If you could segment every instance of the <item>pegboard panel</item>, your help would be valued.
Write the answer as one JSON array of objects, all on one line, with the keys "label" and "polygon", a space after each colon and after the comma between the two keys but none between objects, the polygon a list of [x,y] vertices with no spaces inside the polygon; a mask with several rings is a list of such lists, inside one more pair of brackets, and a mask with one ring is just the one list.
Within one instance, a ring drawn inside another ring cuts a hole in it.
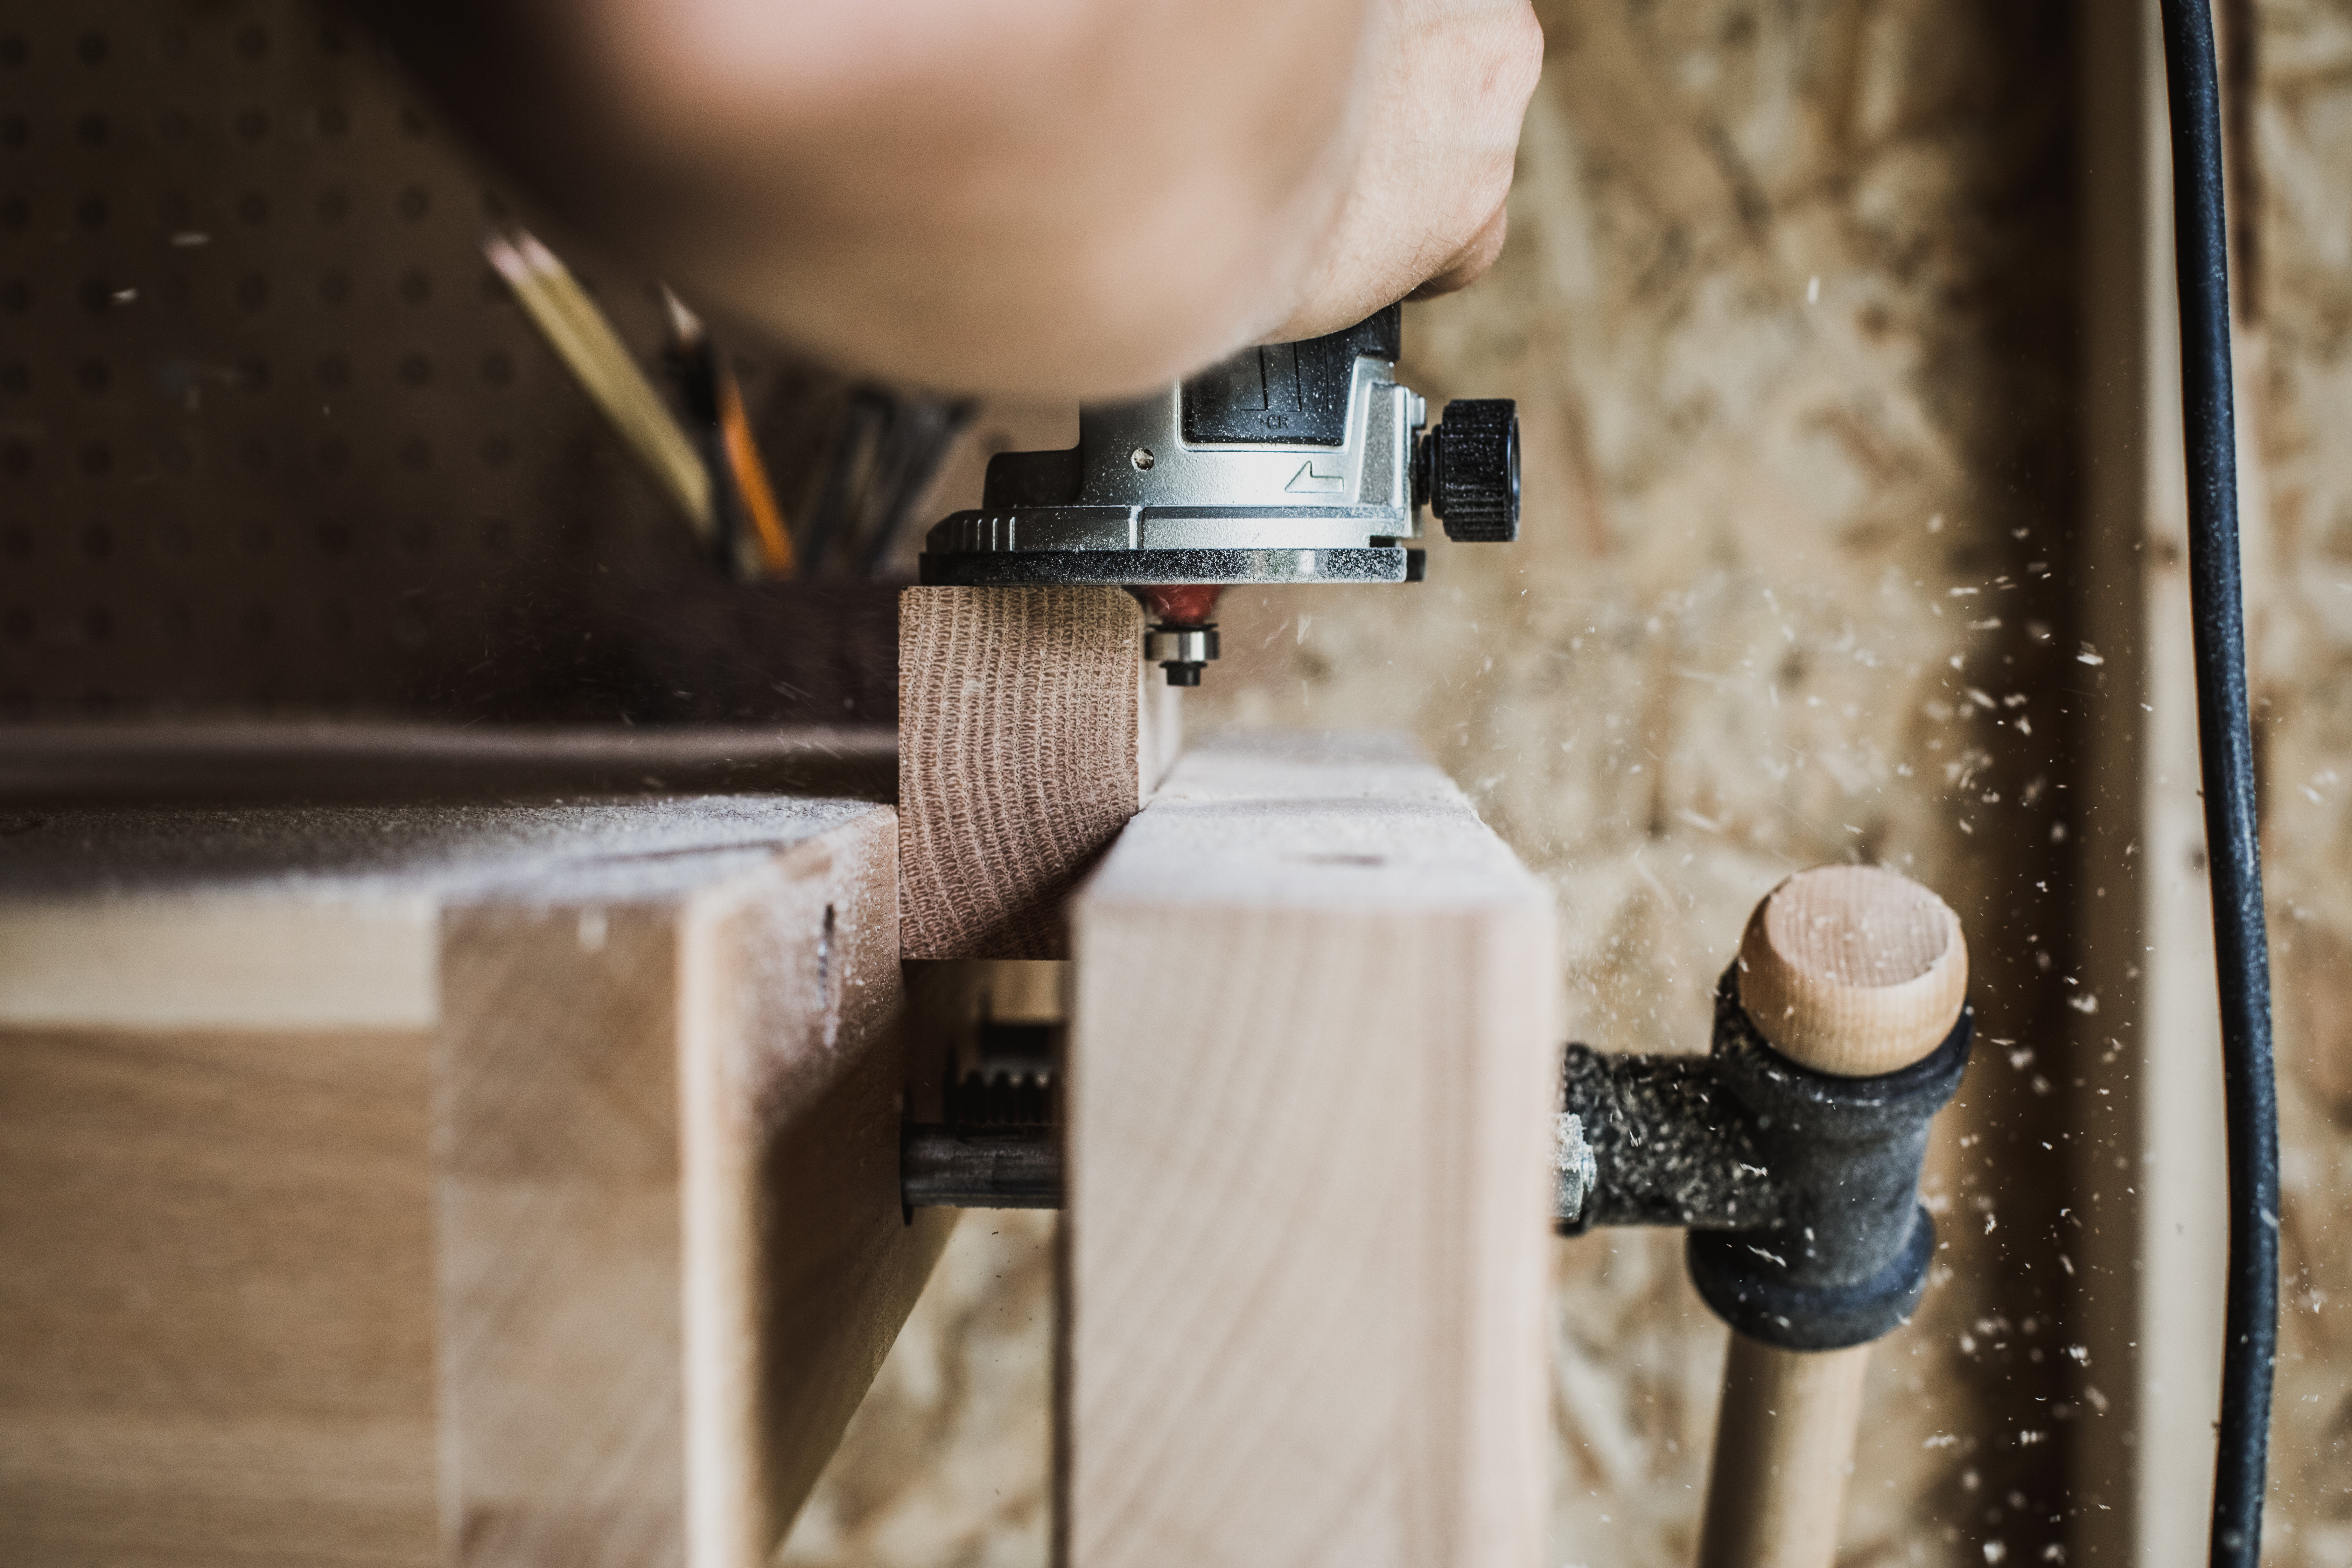
[{"label": "pegboard panel", "polygon": [[[291,0],[0,2],[0,720],[284,713],[541,720],[888,720],[894,700],[888,592],[854,586],[743,588],[721,580],[481,258],[481,225],[503,206],[479,167],[361,28],[329,9]],[[654,287],[552,237],[649,364],[661,330]],[[753,399],[775,375],[751,365]]]}]

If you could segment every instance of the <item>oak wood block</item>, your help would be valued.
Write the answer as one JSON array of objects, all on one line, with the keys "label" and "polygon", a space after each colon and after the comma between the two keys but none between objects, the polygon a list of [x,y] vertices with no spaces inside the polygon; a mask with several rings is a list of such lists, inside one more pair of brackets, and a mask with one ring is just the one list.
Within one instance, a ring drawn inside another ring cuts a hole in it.
[{"label": "oak wood block", "polygon": [[1189,753],[1074,901],[1075,1000],[1069,1061],[1060,1524],[1072,1568],[1501,1565],[1538,1560],[1548,1504],[1546,1294],[1550,1110],[1559,1091],[1557,972],[1549,900],[1449,783],[1401,742],[1277,737],[1235,740]]},{"label": "oak wood block", "polygon": [[1143,613],[1130,595],[1114,588],[911,588],[901,595],[899,774],[902,956],[910,959],[1054,959],[1067,955],[1061,905],[1080,878],[1138,809],[1168,759],[1172,710],[1157,673],[1142,664]]},{"label": "oak wood block", "polygon": [[858,802],[749,798],[500,808],[58,812],[0,845],[0,1561],[764,1564],[925,1280],[953,1215],[904,1216],[897,1187],[901,1091],[893,812]]}]

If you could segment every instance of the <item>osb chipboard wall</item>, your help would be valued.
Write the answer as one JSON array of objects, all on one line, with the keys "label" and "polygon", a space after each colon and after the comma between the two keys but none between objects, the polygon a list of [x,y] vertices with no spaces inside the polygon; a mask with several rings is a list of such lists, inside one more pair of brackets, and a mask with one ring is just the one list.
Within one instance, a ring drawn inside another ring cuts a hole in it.
[{"label": "osb chipboard wall", "polygon": [[[1513,552],[1436,551],[1427,593],[1387,606],[1286,596],[1233,607],[1229,645],[1260,642],[1258,689],[1210,692],[1239,716],[1345,724],[1402,710],[1559,896],[1575,1033],[1611,1048],[1699,1049],[1707,996],[1753,900],[1796,867],[1856,856],[1888,860],[1945,892],[1972,931],[1981,1052],[1938,1138],[1927,1185],[1948,1246],[1925,1311],[1876,1356],[1842,1556],[1848,1563],[2033,1561],[2063,1539],[2070,1425],[2097,1415],[2067,1347],[2072,1302],[2058,1212],[2066,1074],[2035,1042],[2063,1037],[2068,992],[2067,673],[2078,651],[2059,583],[2076,496],[2066,325],[2074,299],[2067,15],[2059,6],[1566,5],[1548,12],[1549,67],[1523,138],[1510,250],[1490,282],[1409,326],[1409,366],[1437,395],[1515,395],[1528,429],[1528,528]],[[1686,1287],[1676,1237],[1621,1235],[1561,1245],[1556,1394],[1564,1470],[1554,1542],[1564,1562],[1689,1562],[1724,1337]]]},{"label": "osb chipboard wall", "polygon": [[2352,8],[2337,0],[2263,0],[2253,6],[2252,168],[2257,185],[2250,282],[2268,368],[2256,381],[2259,470],[2268,509],[2267,560],[2251,584],[2270,924],[2273,939],[2283,1156],[2282,1334],[2266,1558],[2300,1568],[2352,1562],[2352,1265],[2341,1217],[2352,1205],[2352,1163],[2345,1156],[2352,1122]]}]

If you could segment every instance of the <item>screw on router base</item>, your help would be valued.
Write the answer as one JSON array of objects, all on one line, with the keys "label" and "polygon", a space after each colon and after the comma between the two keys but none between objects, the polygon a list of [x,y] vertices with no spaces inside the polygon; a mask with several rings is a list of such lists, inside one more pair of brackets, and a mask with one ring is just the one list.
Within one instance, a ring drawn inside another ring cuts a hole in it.
[{"label": "screw on router base", "polygon": [[1449,402],[1440,424],[1422,437],[1414,454],[1413,495],[1416,504],[1428,506],[1442,523],[1449,540],[1465,542],[1509,542],[1517,537],[1520,505],[1520,466],[1515,403],[1507,399],[1473,399]]},{"label": "screw on router base", "polygon": [[1146,632],[1145,660],[1159,663],[1166,672],[1168,685],[1181,687],[1198,687],[1205,664],[1219,657],[1219,637],[1214,623],[1197,626],[1154,625]]}]

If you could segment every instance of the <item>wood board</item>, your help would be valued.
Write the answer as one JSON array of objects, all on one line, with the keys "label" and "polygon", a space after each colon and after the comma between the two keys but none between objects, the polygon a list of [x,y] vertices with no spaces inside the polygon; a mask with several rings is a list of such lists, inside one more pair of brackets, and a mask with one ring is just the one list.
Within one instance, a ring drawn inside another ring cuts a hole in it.
[{"label": "wood board", "polygon": [[309,719],[10,724],[0,755],[0,803],[16,810],[107,805],[499,803],[581,796],[772,793],[887,802],[895,786],[896,730],[879,724],[765,726],[498,726]]},{"label": "wood board", "polygon": [[[2093,202],[2086,228],[2089,515],[2082,605],[2086,639],[2100,659],[2086,696],[2095,809],[2084,816],[2081,879],[2097,890],[2085,930],[2084,979],[2102,1005],[2081,1017],[2073,1042],[2097,1099],[2077,1155],[2085,1253],[2084,1344],[2097,1396],[2075,1456],[2074,1489],[2101,1504],[2080,1516],[2081,1549],[2105,1562],[2170,1564],[2190,1542],[2200,1555],[2210,1527],[2225,1311],[2227,1217],[2221,1032],[2199,756],[2170,150],[2162,37],[2156,13],[2108,0],[2087,9],[2084,124]],[[2259,588],[2263,528],[2249,420],[2242,428],[2242,537],[2250,577]]]},{"label": "wood board", "polygon": [[[733,798],[568,806],[54,813],[5,840],[8,907],[0,921],[0,1248],[13,1259],[0,1313],[0,1556],[12,1563],[121,1562],[764,1563],[822,1465],[927,1275],[952,1216],[906,1217],[897,1198],[897,1133],[906,1053],[898,1028],[893,813],[864,803]],[[102,994],[10,983],[43,949],[5,940],[55,920],[79,931],[172,931],[176,915],[202,939],[161,952],[182,984],[130,986],[117,1018]],[[287,964],[365,965],[347,948],[422,922],[431,945],[346,994],[352,1017],[288,1016],[275,982]],[[245,929],[293,948],[258,974],[216,964]]]},{"label": "wood board", "polygon": [[429,1032],[365,1027],[121,1029],[0,1026],[0,1560],[27,1567],[101,1561],[123,1568],[231,1568],[231,1564],[320,1563],[422,1567],[437,1563]]},{"label": "wood board", "polygon": [[1074,1568],[1526,1563],[1540,1553],[1547,1501],[1545,1304],[1549,1151],[1558,1069],[1557,992],[1549,900],[1448,782],[1401,742],[1275,736],[1231,741],[1187,754],[1073,903],[1076,994],[1070,1045],[1060,1489],[1064,1560]]}]

